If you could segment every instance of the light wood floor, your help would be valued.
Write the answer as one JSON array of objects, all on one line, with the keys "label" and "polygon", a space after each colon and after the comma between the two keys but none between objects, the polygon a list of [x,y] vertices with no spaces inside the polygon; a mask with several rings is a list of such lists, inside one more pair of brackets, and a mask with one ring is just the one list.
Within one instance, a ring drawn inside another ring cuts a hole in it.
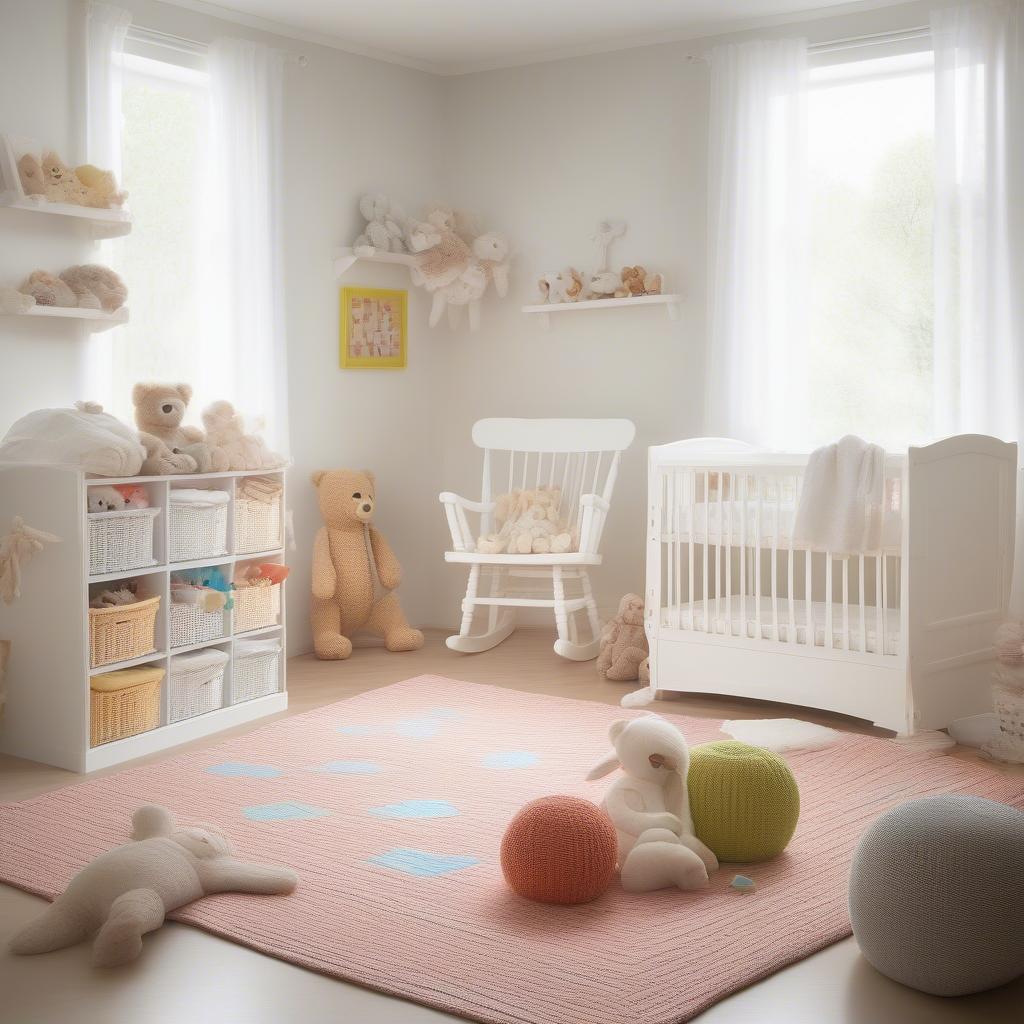
[{"label": "light wood floor", "polygon": [[[15,958],[5,951],[8,937],[40,911],[42,900],[0,885],[0,1024],[292,1024],[426,1024],[455,1018],[342,983],[256,953],[188,927],[171,923],[146,939],[145,953],[134,965],[111,973],[92,969],[87,945],[33,958]],[[950,1022],[1019,1023],[1024,1005],[1024,979],[991,993],[949,1001],[925,996],[886,980],[862,960],[852,939],[837,944],[721,1002],[700,1017],[701,1024],[797,1024],[946,1024]],[[522,630],[492,652],[475,656],[456,655],[445,647],[440,633],[432,632],[422,652],[395,655],[378,648],[357,649],[347,663],[328,663],[308,657],[291,660],[289,667],[290,715],[419,674],[433,673],[515,689],[613,703],[633,684],[606,683],[595,674],[593,663],[571,664],[553,654],[550,631]],[[0,755],[0,800],[21,800],[79,780],[77,775]],[[677,697],[671,711],[714,718],[775,717],[791,713],[784,706],[710,697]],[[861,722],[800,710],[799,716],[841,729],[885,735]],[[214,736],[188,746],[202,747],[220,739]],[[232,731],[237,734],[263,724],[265,720]]]}]

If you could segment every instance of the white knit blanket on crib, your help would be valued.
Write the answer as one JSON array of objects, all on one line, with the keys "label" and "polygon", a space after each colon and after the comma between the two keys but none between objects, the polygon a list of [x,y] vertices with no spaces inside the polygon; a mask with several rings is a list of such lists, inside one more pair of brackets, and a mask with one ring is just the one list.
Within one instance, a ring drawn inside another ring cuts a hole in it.
[{"label": "white knit blanket on crib", "polygon": [[885,482],[884,473],[885,451],[880,447],[849,434],[837,442],[817,449],[809,456],[794,528],[794,541],[799,545],[840,554],[852,554],[878,550],[880,546]]}]

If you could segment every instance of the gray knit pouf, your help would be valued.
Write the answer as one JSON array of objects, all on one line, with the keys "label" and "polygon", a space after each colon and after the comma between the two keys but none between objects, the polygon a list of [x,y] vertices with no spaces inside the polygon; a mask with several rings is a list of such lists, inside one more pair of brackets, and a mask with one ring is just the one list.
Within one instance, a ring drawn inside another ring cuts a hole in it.
[{"label": "gray knit pouf", "polygon": [[881,814],[860,839],[853,859],[849,887],[849,908],[854,934],[865,957],[884,975],[913,988],[936,995],[955,996],[994,988],[1024,974],[1024,813],[1006,805],[970,796],[940,796],[911,801]]}]

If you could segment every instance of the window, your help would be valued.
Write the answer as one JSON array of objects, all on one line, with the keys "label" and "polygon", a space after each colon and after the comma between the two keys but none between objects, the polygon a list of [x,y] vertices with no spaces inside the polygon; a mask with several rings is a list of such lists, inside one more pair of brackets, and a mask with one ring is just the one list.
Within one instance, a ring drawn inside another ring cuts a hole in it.
[{"label": "window", "polygon": [[133,218],[132,233],[110,243],[109,261],[129,283],[131,322],[107,338],[106,403],[109,411],[132,422],[131,389],[135,382],[149,379],[192,382],[196,390],[194,405],[197,410],[216,397],[208,386],[217,355],[209,351],[201,313],[203,249],[204,156],[210,104],[208,75],[203,71],[166,60],[125,53],[122,86],[122,177]]},{"label": "window", "polygon": [[933,332],[932,231],[934,189],[933,62],[931,51],[820,67],[812,70],[808,112],[810,180],[809,366],[810,440],[814,446],[852,432],[891,448],[933,439]]}]

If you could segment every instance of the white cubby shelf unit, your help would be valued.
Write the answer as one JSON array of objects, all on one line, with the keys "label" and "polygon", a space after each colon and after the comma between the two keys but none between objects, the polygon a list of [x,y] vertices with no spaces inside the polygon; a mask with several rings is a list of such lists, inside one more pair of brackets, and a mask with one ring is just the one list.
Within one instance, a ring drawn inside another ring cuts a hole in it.
[{"label": "white cubby shelf unit", "polygon": [[[21,597],[8,606],[0,603],[0,638],[12,640],[6,683],[7,703],[0,721],[0,752],[79,772],[90,772],[176,746],[287,709],[285,646],[286,616],[283,582],[274,603],[276,620],[242,633],[233,629],[233,610],[223,612],[223,635],[180,646],[171,646],[170,587],[173,572],[218,566],[231,581],[238,565],[285,562],[285,475],[283,470],[114,479],[91,477],[74,467],[0,463],[0,534],[6,533],[14,517],[21,516],[27,525],[59,537],[59,543],[46,544],[23,569]],[[90,519],[86,503],[90,486],[129,484],[145,487],[154,515],[152,564],[110,572],[90,572]],[[160,726],[94,747],[90,745],[90,677],[136,665],[162,667]],[[135,581],[140,599],[160,596],[153,650],[124,661],[94,666],[90,660],[89,596],[104,585],[112,589],[120,582]],[[176,487],[227,491],[230,496],[224,552],[182,562],[170,562],[169,491]],[[228,654],[221,708],[172,723],[169,704],[170,662],[177,654],[214,647]],[[276,542],[259,552],[236,550],[235,511],[240,482],[250,476],[277,476],[282,486]],[[249,639],[279,640],[277,692],[232,704],[231,684],[235,642]]]}]

